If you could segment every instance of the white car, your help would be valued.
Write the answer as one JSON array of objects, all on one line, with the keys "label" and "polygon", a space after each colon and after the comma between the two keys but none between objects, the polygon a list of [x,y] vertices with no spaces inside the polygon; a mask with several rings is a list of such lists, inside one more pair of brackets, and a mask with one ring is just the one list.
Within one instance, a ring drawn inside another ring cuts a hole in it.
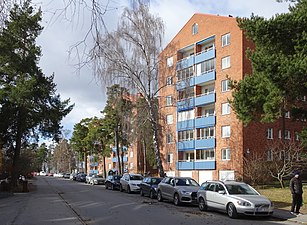
[{"label": "white car", "polygon": [[252,216],[269,216],[273,214],[273,205],[271,201],[266,197],[261,195],[253,188],[247,184],[243,182],[229,181],[208,181],[203,183],[197,193],[197,199],[200,211],[205,211],[210,208],[226,212],[230,218],[237,218],[240,214]]},{"label": "white car", "polygon": [[42,176],[47,176],[47,173],[44,171],[40,171],[39,175]]},{"label": "white car", "polygon": [[135,174],[125,173],[120,180],[120,190],[121,192],[125,190],[128,192],[126,193],[139,192],[140,190],[140,185],[143,179],[143,176],[140,174]]},{"label": "white car", "polygon": [[93,185],[97,185],[104,184],[105,182],[105,178],[101,175],[93,174],[95,175],[92,175],[89,179],[89,184]]}]

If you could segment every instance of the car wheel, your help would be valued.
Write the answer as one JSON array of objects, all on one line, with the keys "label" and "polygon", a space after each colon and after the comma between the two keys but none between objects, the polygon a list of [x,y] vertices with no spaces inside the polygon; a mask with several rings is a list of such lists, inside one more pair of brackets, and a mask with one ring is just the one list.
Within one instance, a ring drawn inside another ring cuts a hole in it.
[{"label": "car wheel", "polygon": [[92,181],[89,183],[92,185],[94,185],[94,182]]},{"label": "car wheel", "polygon": [[142,189],[140,189],[140,195],[143,196],[144,196],[144,193]]},{"label": "car wheel", "polygon": [[233,203],[229,203],[227,207],[227,213],[230,218],[236,218],[238,217],[236,208],[234,204]]},{"label": "car wheel", "polygon": [[127,193],[130,194],[131,194],[131,190],[129,184],[127,187]]},{"label": "car wheel", "polygon": [[157,195],[157,199],[160,203],[161,201],[162,203],[163,199],[161,191],[158,191]]},{"label": "car wheel", "polygon": [[153,191],[151,190],[149,194],[149,197],[152,199],[155,197]]},{"label": "car wheel", "polygon": [[105,185],[105,189],[108,189],[108,185],[106,183]]},{"label": "car wheel", "polygon": [[174,197],[173,201],[176,206],[179,206],[181,204],[180,199],[178,194],[176,193],[174,196]]},{"label": "car wheel", "polygon": [[207,206],[204,199],[202,198],[203,197],[199,198],[198,202],[199,202],[198,206],[199,206],[200,211],[207,211]]},{"label": "car wheel", "polygon": [[120,187],[120,192],[123,192],[123,188],[121,184]]}]

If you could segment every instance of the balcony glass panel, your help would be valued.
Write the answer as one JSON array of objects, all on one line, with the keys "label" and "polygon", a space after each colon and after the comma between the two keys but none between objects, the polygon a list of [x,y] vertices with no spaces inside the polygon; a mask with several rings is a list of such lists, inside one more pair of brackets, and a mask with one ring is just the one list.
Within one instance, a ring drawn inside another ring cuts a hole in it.
[{"label": "balcony glass panel", "polygon": [[215,148],[215,138],[209,138],[205,139],[199,139],[195,140],[195,147],[196,149],[200,149]]},{"label": "balcony glass panel", "polygon": [[200,52],[196,54],[195,59],[195,64],[208,60],[212,58],[215,58],[215,48],[211,48],[209,49],[208,49],[205,51]]},{"label": "balcony glass panel", "polygon": [[199,117],[195,119],[195,127],[197,128],[201,127],[205,127],[214,126],[216,123],[216,117],[214,116],[209,116],[207,117]]},{"label": "balcony glass panel", "polygon": [[200,95],[195,98],[195,106],[199,106],[213,103],[215,102],[215,93],[209,93],[211,94]]},{"label": "balcony glass panel", "polygon": [[177,143],[177,147],[178,151],[181,151],[194,149],[194,143],[195,141],[193,140],[189,140],[191,141],[182,141]]},{"label": "balcony glass panel", "polygon": [[214,70],[207,72],[195,77],[195,85],[201,84],[204,83],[211,81],[214,81],[216,78],[216,71]]}]

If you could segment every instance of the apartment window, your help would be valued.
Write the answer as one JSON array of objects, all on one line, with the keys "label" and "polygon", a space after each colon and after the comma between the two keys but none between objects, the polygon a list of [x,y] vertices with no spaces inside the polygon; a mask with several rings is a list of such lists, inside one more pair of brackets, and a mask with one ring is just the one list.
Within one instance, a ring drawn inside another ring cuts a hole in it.
[{"label": "apartment window", "polygon": [[273,128],[268,128],[267,131],[267,139],[273,139]]},{"label": "apartment window", "polygon": [[204,150],[204,159],[207,160],[214,160],[215,158],[215,153],[214,149],[206,149],[208,150]]},{"label": "apartment window", "polygon": [[173,100],[172,96],[167,96],[166,99],[166,106],[172,106],[173,102]]},{"label": "apartment window", "polygon": [[179,131],[178,134],[178,141],[189,141],[194,139],[194,131],[192,130],[187,130],[183,131]]},{"label": "apartment window", "polygon": [[231,134],[230,127],[231,126],[222,126],[222,138],[225,138],[230,137],[230,132]]},{"label": "apartment window", "polygon": [[[289,130],[285,130],[284,135],[284,139],[291,139],[291,135]],[[278,135],[279,139],[283,138],[282,137],[282,132],[283,131],[279,130]]]},{"label": "apartment window", "polygon": [[130,158],[133,158],[133,154],[134,155],[132,150],[130,153]]},{"label": "apartment window", "polygon": [[169,86],[173,84],[173,77],[172,76],[168,76],[166,82],[167,85]]},{"label": "apartment window", "polygon": [[108,167],[109,170],[112,169],[112,164],[110,163],[109,162]]},{"label": "apartment window", "polygon": [[213,59],[211,59],[203,62],[196,65],[196,74],[199,75],[215,70],[215,58]]},{"label": "apartment window", "polygon": [[133,163],[131,161],[130,165],[130,169],[133,169]]},{"label": "apartment window", "polygon": [[166,123],[169,124],[173,124],[173,115],[167,115],[166,118]]},{"label": "apartment window", "polygon": [[168,154],[167,157],[167,163],[173,163],[173,154],[171,153],[172,154]]},{"label": "apartment window", "polygon": [[189,120],[194,119],[194,110],[187,110],[189,111],[184,111],[178,112],[178,119],[177,117],[178,122]]},{"label": "apartment window", "polygon": [[199,139],[203,139],[214,138],[215,136],[215,127],[206,127],[208,128],[203,128],[197,129],[197,138]]},{"label": "apartment window", "polygon": [[230,90],[230,80],[226,79],[228,80],[223,80],[222,83],[222,92],[225,92]]},{"label": "apartment window", "polygon": [[226,46],[230,44],[230,33],[228,33],[222,36],[222,47]]},{"label": "apartment window", "polygon": [[169,57],[168,59],[167,57],[167,66],[169,67],[173,66],[173,57]]},{"label": "apartment window", "polygon": [[225,69],[230,67],[230,56],[229,56],[222,58],[222,69]]},{"label": "apartment window", "polygon": [[192,152],[185,152],[184,155],[184,160],[189,161],[194,161],[194,151]]},{"label": "apartment window", "polygon": [[230,148],[225,148],[227,149],[222,149],[222,160],[230,160],[230,152],[231,154]]},{"label": "apartment window", "polygon": [[267,161],[272,161],[273,159],[273,153],[271,149],[267,151]]},{"label": "apartment window", "polygon": [[222,115],[225,115],[230,114],[230,104],[228,103],[223,103],[222,106]]},{"label": "apartment window", "polygon": [[198,24],[196,23],[194,23],[192,27],[192,35],[194,35],[198,33]]},{"label": "apartment window", "polygon": [[290,118],[290,111],[286,111],[288,112],[285,112],[285,118]]},{"label": "apartment window", "polygon": [[291,134],[289,130],[285,130],[285,139],[291,139]]},{"label": "apartment window", "polygon": [[169,132],[166,136],[166,142],[167,144],[171,144],[173,141],[173,135],[170,133]]},{"label": "apartment window", "polygon": [[194,72],[193,67],[190,67],[177,71],[177,79],[178,81],[185,80],[193,76],[194,74]]},{"label": "apartment window", "polygon": [[201,110],[201,116],[204,117],[214,116],[215,114],[215,109],[213,108],[211,108],[213,106],[210,106],[210,108],[207,108],[202,107]]},{"label": "apartment window", "polygon": [[178,99],[179,101],[190,98],[194,97],[194,88],[186,88],[186,89],[179,91],[178,92]]}]

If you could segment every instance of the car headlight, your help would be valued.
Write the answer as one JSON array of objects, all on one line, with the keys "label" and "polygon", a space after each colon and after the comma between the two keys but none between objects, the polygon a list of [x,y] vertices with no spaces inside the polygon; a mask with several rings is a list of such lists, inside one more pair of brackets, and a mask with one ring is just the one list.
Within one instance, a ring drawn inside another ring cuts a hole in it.
[{"label": "car headlight", "polygon": [[183,194],[190,195],[192,194],[192,192],[183,190],[179,191]]},{"label": "car headlight", "polygon": [[246,201],[239,200],[237,201],[238,205],[243,206],[251,206],[251,203],[250,203]]}]

